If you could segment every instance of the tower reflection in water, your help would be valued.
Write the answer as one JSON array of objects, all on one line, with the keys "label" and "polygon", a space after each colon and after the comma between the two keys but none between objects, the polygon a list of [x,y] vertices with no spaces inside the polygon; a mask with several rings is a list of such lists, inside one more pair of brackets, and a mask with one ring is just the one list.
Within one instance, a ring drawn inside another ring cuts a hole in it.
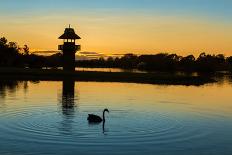
[{"label": "tower reflection in water", "polygon": [[60,131],[64,134],[72,134],[73,127],[74,123],[75,113],[76,105],[75,100],[76,102],[75,95],[75,81],[71,79],[64,79],[62,84],[62,88],[61,105],[61,109],[63,118],[61,122]]},{"label": "tower reflection in water", "polygon": [[63,79],[62,94],[62,109],[63,115],[68,116],[73,115],[75,111],[75,92],[74,94],[75,90],[75,81],[70,79],[65,79],[64,81]]}]

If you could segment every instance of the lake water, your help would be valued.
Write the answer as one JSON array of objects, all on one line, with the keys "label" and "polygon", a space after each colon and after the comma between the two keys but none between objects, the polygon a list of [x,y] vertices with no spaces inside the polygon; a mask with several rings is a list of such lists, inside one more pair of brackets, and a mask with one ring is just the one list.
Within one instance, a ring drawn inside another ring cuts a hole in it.
[{"label": "lake water", "polygon": [[[76,66],[75,71],[87,71],[102,72],[126,72],[141,73],[147,73],[146,71],[142,71],[137,69],[130,69],[114,68],[101,68],[97,67],[99,68],[96,68],[92,67],[94,68],[82,67],[77,67]],[[55,68],[47,67],[43,67],[43,69],[53,69]],[[62,70],[63,68],[63,67],[59,67],[55,69]]]},{"label": "lake water", "polygon": [[105,72],[126,72],[141,73],[146,73],[146,71],[141,71],[137,69],[128,69],[114,68],[94,68],[80,67],[76,67],[75,70],[78,71],[90,71]]},{"label": "lake water", "polygon": [[[232,155],[232,149],[232,84],[228,81],[200,86],[178,86],[123,83],[83,82],[74,82],[69,80],[59,82],[37,81],[0,81],[0,155],[56,155],[91,154],[106,155],[119,154],[126,155],[130,154],[184,155]],[[106,115],[106,121],[103,129],[103,124],[92,125],[87,123],[87,117],[89,113],[101,115],[104,108],[108,108],[110,113]]]}]

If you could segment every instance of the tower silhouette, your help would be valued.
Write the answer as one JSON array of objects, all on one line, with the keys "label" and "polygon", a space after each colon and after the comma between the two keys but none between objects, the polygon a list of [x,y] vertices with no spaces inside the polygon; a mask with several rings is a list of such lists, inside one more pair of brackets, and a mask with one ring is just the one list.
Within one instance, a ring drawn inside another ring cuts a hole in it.
[{"label": "tower silhouette", "polygon": [[72,27],[71,29],[69,24],[69,28],[65,28],[64,34],[62,34],[59,38],[59,39],[63,39],[63,45],[59,45],[58,48],[60,50],[62,50],[63,54],[63,70],[68,71],[75,71],[75,53],[81,49],[81,47],[80,45],[76,45],[76,39],[81,39],[75,32],[73,28]]}]

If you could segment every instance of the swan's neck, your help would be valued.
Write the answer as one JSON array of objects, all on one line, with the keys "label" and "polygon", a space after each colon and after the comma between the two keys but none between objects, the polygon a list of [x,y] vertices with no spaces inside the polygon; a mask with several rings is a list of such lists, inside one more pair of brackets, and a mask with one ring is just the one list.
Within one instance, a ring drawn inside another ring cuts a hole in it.
[{"label": "swan's neck", "polygon": [[105,111],[103,111],[103,120],[105,123]]}]

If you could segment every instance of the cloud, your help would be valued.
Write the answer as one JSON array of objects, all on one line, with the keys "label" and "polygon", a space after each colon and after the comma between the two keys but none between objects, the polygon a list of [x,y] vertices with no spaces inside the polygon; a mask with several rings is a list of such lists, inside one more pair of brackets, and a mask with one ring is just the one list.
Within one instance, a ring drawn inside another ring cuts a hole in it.
[{"label": "cloud", "polygon": [[79,54],[85,54],[83,55],[94,54],[100,54],[96,52],[89,52],[85,51],[83,52],[79,52]]}]

